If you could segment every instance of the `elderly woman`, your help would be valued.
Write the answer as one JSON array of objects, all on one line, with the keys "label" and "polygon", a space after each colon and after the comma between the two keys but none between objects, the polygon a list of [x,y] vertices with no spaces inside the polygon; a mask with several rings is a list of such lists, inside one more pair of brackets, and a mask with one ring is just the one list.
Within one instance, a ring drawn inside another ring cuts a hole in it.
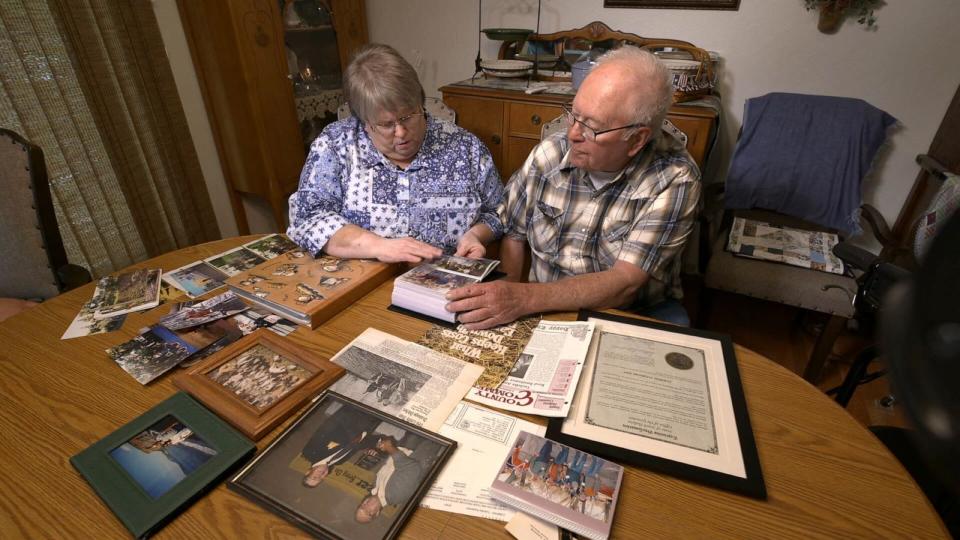
[{"label": "elderly woman", "polygon": [[301,176],[299,188],[290,198],[290,238],[315,256],[321,252],[345,258],[374,258],[387,262],[417,262],[439,256],[443,252],[476,258],[485,255],[485,244],[501,235],[502,227],[495,211],[502,197],[502,186],[488,150],[477,137],[458,127],[430,116],[424,109],[424,91],[412,66],[389,46],[372,44],[359,49],[344,73],[344,90],[354,116],[329,125],[313,143]]}]

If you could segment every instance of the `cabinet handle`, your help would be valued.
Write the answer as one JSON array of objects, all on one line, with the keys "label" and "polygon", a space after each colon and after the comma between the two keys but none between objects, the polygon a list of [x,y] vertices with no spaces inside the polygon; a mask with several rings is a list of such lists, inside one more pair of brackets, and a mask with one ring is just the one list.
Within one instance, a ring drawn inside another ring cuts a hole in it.
[{"label": "cabinet handle", "polygon": [[536,114],[534,114],[531,118],[531,123],[536,126],[541,124],[542,120],[540,116]]},{"label": "cabinet handle", "polygon": [[499,135],[495,134],[493,134],[491,139],[494,144],[500,144],[501,142],[501,138]]}]

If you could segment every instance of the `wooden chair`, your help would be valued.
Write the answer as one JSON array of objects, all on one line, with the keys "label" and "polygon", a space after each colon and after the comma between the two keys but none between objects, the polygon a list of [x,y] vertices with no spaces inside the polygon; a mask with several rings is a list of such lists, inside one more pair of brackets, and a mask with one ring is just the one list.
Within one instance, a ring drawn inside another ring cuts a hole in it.
[{"label": "wooden chair", "polygon": [[0,198],[0,259],[0,295],[7,307],[29,305],[15,300],[43,301],[91,280],[88,270],[68,263],[58,226],[53,204],[42,150],[13,131],[0,128],[0,185],[4,186],[4,196]]}]

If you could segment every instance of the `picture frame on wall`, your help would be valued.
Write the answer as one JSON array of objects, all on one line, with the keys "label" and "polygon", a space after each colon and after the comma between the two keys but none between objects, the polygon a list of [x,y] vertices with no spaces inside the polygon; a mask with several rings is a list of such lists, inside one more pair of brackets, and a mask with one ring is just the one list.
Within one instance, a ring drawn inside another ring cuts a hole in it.
[{"label": "picture frame on wall", "polygon": [[228,487],[248,497],[314,535],[325,538],[372,540],[388,539],[396,536],[456,447],[456,442],[413,425],[334,392],[326,391],[310,407],[254,460],[241,470],[230,480]]},{"label": "picture frame on wall", "polygon": [[265,329],[258,329],[173,378],[174,385],[188,392],[250,438],[258,440],[344,374],[344,368],[308,352],[289,339],[281,337]]},{"label": "picture frame on wall", "polygon": [[228,475],[256,451],[254,444],[185,393],[179,392],[70,458],[70,462],[133,535],[137,538],[149,537]]},{"label": "picture frame on wall", "polygon": [[670,9],[690,9],[713,10],[739,10],[740,0],[604,0],[604,7],[611,8],[647,8]]}]

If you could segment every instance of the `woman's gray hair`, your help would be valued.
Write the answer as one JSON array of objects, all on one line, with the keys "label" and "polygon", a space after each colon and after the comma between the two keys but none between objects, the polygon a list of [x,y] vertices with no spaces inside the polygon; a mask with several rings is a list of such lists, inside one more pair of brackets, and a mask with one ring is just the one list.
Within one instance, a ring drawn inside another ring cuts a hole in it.
[{"label": "woman's gray hair", "polygon": [[631,45],[624,45],[608,52],[598,59],[598,65],[615,62],[627,65],[636,81],[637,91],[642,92],[648,89],[652,94],[649,99],[635,99],[634,103],[637,109],[634,113],[634,122],[642,124],[651,128],[655,134],[659,132],[659,127],[666,117],[673,100],[672,73],[655,55],[648,51]]},{"label": "woman's gray hair", "polygon": [[392,47],[381,44],[369,44],[360,48],[354,55],[344,73],[344,92],[352,112],[365,124],[376,120],[372,117],[382,111],[396,112],[422,107],[425,101],[425,94],[414,68]]}]

